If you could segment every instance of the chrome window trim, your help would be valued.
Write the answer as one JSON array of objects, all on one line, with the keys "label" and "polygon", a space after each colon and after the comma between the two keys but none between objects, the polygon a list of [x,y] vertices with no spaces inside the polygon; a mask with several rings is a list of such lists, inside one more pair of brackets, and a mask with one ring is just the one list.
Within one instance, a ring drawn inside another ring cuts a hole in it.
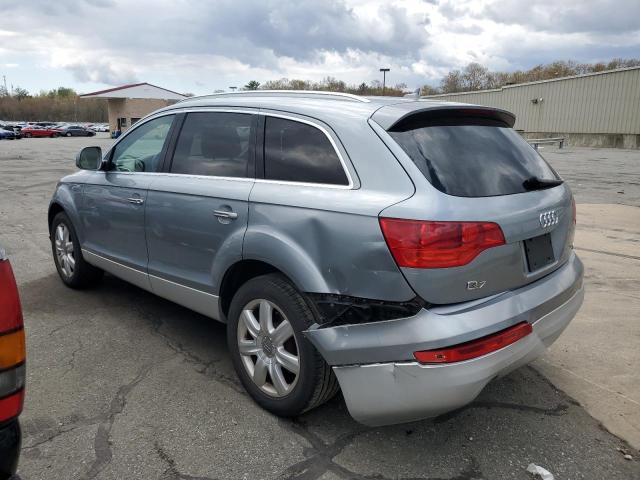
[{"label": "chrome window trim", "polygon": [[277,113],[273,113],[270,111],[260,111],[261,115],[275,117],[306,124],[316,128],[322,132],[329,141],[337,155],[348,181],[348,185],[342,185],[318,183],[279,180],[261,179],[256,179],[256,183],[271,183],[284,185],[313,186],[324,188],[328,188],[350,190],[354,188],[354,182],[349,169],[341,152],[332,136],[323,125],[315,121],[304,119],[296,116]]},{"label": "chrome window trim", "polygon": [[[340,162],[348,181],[348,185],[342,185],[306,182],[264,179],[245,177],[229,177],[183,174],[168,172],[132,172],[104,171],[104,173],[114,173],[128,175],[159,175],[188,177],[200,179],[216,179],[238,181],[252,181],[256,183],[284,185],[347,190],[354,189],[355,183],[342,153],[333,137],[325,127],[317,121],[300,117],[263,110],[240,107],[236,108],[230,107],[202,106],[204,107],[192,107],[178,108],[151,114],[137,122],[136,129],[148,122],[162,116],[175,115],[181,113],[216,112],[225,113],[240,113],[276,117],[307,124],[320,130],[329,141]],[[135,128],[130,128],[111,148],[108,153],[112,151],[122,139],[126,137]]]}]

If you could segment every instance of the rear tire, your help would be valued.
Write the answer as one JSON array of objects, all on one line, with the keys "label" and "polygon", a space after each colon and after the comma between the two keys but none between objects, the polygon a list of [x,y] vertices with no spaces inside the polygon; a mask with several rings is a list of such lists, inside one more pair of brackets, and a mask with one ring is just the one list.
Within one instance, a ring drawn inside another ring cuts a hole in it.
[{"label": "rear tire", "polygon": [[332,370],[319,353],[302,333],[315,322],[315,318],[302,296],[286,278],[278,274],[270,274],[251,279],[238,290],[231,303],[228,317],[227,342],[236,373],[248,393],[260,406],[276,415],[286,417],[295,416],[318,406],[332,398],[340,388]]},{"label": "rear tire", "polygon": [[60,212],[54,218],[51,227],[51,240],[52,252],[57,271],[63,282],[68,286],[75,289],[83,289],[93,286],[99,282],[103,275],[103,271],[89,264],[84,260],[75,230],[72,223],[65,212]]}]

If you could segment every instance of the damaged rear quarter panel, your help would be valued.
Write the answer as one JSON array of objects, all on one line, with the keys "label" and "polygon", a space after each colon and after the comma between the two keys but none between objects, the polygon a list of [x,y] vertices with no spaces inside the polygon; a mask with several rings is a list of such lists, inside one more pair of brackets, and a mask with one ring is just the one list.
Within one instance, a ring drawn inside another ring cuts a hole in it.
[{"label": "damaged rear quarter panel", "polygon": [[[329,293],[392,301],[408,301],[416,296],[405,280],[390,254],[380,230],[377,217],[275,204],[259,203],[253,201],[250,206],[250,224],[245,236],[243,254],[244,258],[259,260],[269,263],[287,275],[302,292]],[[274,187],[263,183],[260,187]],[[298,189],[291,197],[299,195]],[[275,186],[282,191],[284,186]]]},{"label": "damaged rear quarter panel", "polygon": [[311,293],[325,293],[399,302],[409,301],[416,295],[401,273],[389,251],[379,226],[378,214],[389,206],[411,197],[416,192],[413,183],[401,165],[364,119],[337,115],[331,125],[324,125],[339,150],[354,181],[354,188],[335,188],[319,185],[272,182],[256,182],[250,196],[249,223],[243,246],[243,258],[267,262],[285,273],[301,291]]}]

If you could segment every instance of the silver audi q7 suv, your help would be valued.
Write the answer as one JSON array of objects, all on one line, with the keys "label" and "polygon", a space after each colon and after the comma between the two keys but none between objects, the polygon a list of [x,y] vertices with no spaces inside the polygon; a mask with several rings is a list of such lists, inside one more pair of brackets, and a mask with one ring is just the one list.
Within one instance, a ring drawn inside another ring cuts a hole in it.
[{"label": "silver audi q7 suv", "polygon": [[570,189],[546,162],[513,129],[514,115],[494,108],[402,98],[367,98],[338,93],[257,91],[193,98],[157,111],[135,124],[104,155],[97,146],[83,149],[75,160],[80,171],[61,179],[51,201],[48,216],[54,262],[63,282],[74,289],[93,285],[105,271],[153,293],[227,324],[229,350],[239,379],[256,402],[276,415],[293,416],[322,404],[341,389],[352,417],[368,425],[390,424],[435,416],[470,403],[489,381],[535,359],[561,334],[583,302],[583,266],[572,248],[576,210]]}]

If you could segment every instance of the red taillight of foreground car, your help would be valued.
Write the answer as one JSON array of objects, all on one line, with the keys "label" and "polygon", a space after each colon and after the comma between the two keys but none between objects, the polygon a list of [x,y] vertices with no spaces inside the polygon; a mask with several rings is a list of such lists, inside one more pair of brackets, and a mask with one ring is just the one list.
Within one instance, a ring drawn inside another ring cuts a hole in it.
[{"label": "red taillight of foreground car", "polygon": [[380,225],[387,244],[395,260],[400,267],[416,268],[446,268],[460,266],[467,264],[483,251],[487,249],[505,244],[503,232],[498,224],[490,222],[454,222],[409,220],[392,218],[380,218]]},{"label": "red taillight of foreground car", "polygon": [[23,407],[24,399],[24,389],[19,391],[4,398],[0,399],[0,423],[10,420],[19,416],[22,411]]},{"label": "red taillight of foreground car", "polygon": [[24,399],[25,367],[25,341],[22,312],[16,282],[9,262],[0,251],[0,423],[15,418],[21,413]]},{"label": "red taillight of foreground car", "polygon": [[489,335],[482,338],[454,346],[442,349],[421,351],[414,352],[414,356],[421,364],[437,364],[458,362],[479,357],[498,350],[512,344],[526,336],[532,332],[532,326],[527,322],[522,322],[494,334]]},{"label": "red taillight of foreground car", "polygon": [[10,262],[6,259],[3,259],[0,251],[0,334],[20,328],[22,328],[23,324],[22,312],[18,292]]}]

